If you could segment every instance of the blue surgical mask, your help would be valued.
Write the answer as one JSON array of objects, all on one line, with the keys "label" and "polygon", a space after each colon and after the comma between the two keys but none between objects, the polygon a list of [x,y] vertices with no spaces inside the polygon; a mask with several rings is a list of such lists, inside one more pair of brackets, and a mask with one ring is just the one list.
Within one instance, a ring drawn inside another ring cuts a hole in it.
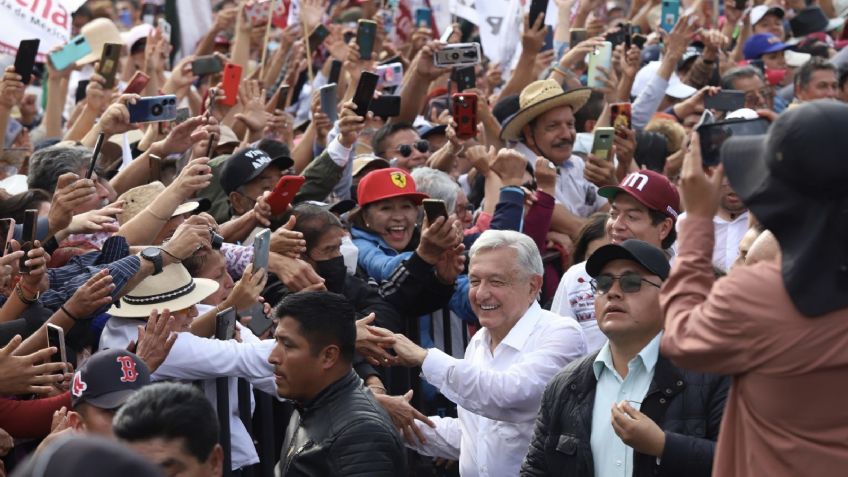
[{"label": "blue surgical mask", "polygon": [[128,10],[124,10],[119,13],[119,20],[125,27],[129,28],[133,26],[132,13]]}]

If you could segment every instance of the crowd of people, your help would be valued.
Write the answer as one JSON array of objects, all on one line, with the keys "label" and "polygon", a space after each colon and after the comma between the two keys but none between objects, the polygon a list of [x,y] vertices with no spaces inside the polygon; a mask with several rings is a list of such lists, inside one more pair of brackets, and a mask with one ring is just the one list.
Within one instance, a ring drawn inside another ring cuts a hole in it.
[{"label": "crowd of people", "polygon": [[[836,476],[848,469],[848,417],[839,392],[848,368],[848,171],[839,158],[848,150],[848,2],[841,0],[560,0],[522,2],[523,20],[514,54],[495,63],[476,19],[435,20],[454,1],[300,0],[197,0],[197,20],[173,1],[87,0],[73,12],[70,45],[85,41],[90,51],[60,65],[73,49],[57,46],[24,75],[14,53],[0,59],[0,131],[6,132],[0,172],[0,436],[0,475],[33,476],[597,476]],[[197,30],[204,13],[213,20],[190,45],[180,31]]]}]

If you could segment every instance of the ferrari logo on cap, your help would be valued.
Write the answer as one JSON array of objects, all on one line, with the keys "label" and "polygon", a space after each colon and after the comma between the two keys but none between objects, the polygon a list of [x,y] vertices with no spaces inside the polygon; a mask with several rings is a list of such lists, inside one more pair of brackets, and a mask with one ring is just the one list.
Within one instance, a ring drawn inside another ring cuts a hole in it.
[{"label": "ferrari logo on cap", "polygon": [[403,173],[399,172],[392,172],[390,175],[392,182],[399,188],[405,188],[407,182],[406,177]]}]

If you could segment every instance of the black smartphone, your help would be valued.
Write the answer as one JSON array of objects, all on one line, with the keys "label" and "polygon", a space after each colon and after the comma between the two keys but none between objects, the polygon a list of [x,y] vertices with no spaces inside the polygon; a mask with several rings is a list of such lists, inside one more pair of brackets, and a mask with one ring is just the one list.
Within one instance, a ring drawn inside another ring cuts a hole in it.
[{"label": "black smartphone", "polygon": [[430,224],[434,223],[437,218],[442,217],[447,218],[448,214],[446,205],[444,201],[439,199],[424,199],[422,203],[427,219]]},{"label": "black smartphone", "polygon": [[88,169],[85,178],[87,179],[91,179],[105,139],[105,133],[101,132],[98,136],[92,155]]},{"label": "black smartphone", "polygon": [[401,101],[401,97],[394,95],[382,95],[372,100],[369,105],[369,110],[374,113],[374,116],[381,117],[385,119],[391,117],[395,117],[400,115]]},{"label": "black smartphone", "polygon": [[342,62],[334,59],[331,64],[329,75],[327,83],[334,83],[338,84],[339,79],[341,74]]},{"label": "black smartphone", "polygon": [[[529,25],[531,29],[537,20],[537,19],[541,14],[546,13],[548,6],[548,0],[532,0],[530,5],[529,16]],[[542,26],[544,27],[544,23]]]},{"label": "black smartphone", "polygon": [[237,319],[235,309],[231,307],[219,312],[216,316],[215,339],[226,341],[235,338],[235,327]]},{"label": "black smartphone", "polygon": [[205,157],[206,157],[211,159],[212,158],[211,154],[213,153],[213,146],[216,144],[217,140],[216,136],[213,134],[211,134],[208,139],[208,141],[206,153]]},{"label": "black smartphone", "polygon": [[158,5],[154,3],[144,3],[142,6],[142,22],[155,27],[155,22],[158,11]]},{"label": "black smartphone", "polygon": [[458,92],[462,92],[476,87],[476,72],[474,66],[458,67],[454,69],[453,80],[456,83]]},{"label": "black smartphone", "polygon": [[697,130],[700,138],[702,161],[704,167],[710,167],[717,166],[720,162],[720,154],[723,143],[729,138],[735,136],[743,136],[762,135],[767,133],[770,124],[765,118],[758,118],[747,120],[730,120],[701,125]]},{"label": "black smartphone", "polygon": [[375,42],[377,24],[373,21],[360,19],[358,22],[358,27],[356,35],[356,42],[360,51],[360,59],[371,59]]},{"label": "black smartphone", "polygon": [[40,43],[40,39],[29,39],[20,41],[17,53],[15,57],[14,68],[16,73],[21,75],[23,84],[30,83]]},{"label": "black smartphone", "polygon": [[310,34],[308,38],[308,42],[309,50],[310,54],[314,54],[317,49],[330,34],[329,30],[322,24],[319,24]]},{"label": "black smartphone", "polygon": [[223,61],[217,55],[208,55],[196,58],[191,64],[193,74],[200,76],[218,73],[222,71],[224,67]]},{"label": "black smartphone", "polygon": [[[57,352],[50,357],[50,363],[63,363],[67,362],[66,348],[65,346],[64,331],[61,327],[48,323],[46,327],[48,347],[57,347]],[[63,374],[62,370],[55,372],[55,374]]]},{"label": "black smartphone", "polygon": [[116,76],[118,71],[122,44],[107,43],[104,44],[98,68],[98,72],[104,79],[104,89],[111,90],[115,85]]},{"label": "black smartphone", "polygon": [[6,249],[11,238],[14,232],[14,219],[8,218],[0,219],[0,239],[2,239],[2,250],[0,250],[0,256],[5,255]]},{"label": "black smartphone", "polygon": [[280,110],[284,110],[288,105],[288,95],[290,88],[290,86],[286,84],[282,84],[279,89],[276,105],[275,104],[275,109]]},{"label": "black smartphone", "polygon": [[85,79],[87,80],[80,80],[77,85],[77,88],[75,94],[75,103],[78,103],[86,98],[86,91],[87,87],[91,80]]},{"label": "black smartphone", "polygon": [[33,245],[36,235],[36,231],[38,215],[38,210],[34,209],[29,209],[25,211],[23,227],[22,226],[21,247],[25,254],[20,258],[19,265],[20,274],[29,274],[30,269],[25,263],[28,259],[27,255],[29,251],[33,249]]},{"label": "black smartphone", "polygon": [[367,71],[361,73],[360,79],[352,100],[357,107],[356,112],[358,115],[365,116],[372,100],[379,80],[379,75]]},{"label": "black smartphone", "polygon": [[726,90],[718,92],[715,96],[704,96],[704,107],[707,109],[713,109],[719,111],[734,111],[743,108],[745,104],[745,92],[736,90]]},{"label": "black smartphone", "polygon": [[632,44],[636,45],[638,48],[643,49],[645,44],[647,40],[646,36],[639,33],[634,33],[632,36],[631,41],[632,39]]},{"label": "black smartphone", "polygon": [[291,100],[291,104],[297,103],[300,97],[302,90],[307,82],[308,76],[308,71],[304,70],[299,76],[297,81],[292,91]]}]

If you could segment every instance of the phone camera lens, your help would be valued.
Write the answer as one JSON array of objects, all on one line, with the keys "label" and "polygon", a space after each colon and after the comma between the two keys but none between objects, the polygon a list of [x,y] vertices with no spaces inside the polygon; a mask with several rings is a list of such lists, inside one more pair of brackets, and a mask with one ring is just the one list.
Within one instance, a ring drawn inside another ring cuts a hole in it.
[{"label": "phone camera lens", "polygon": [[158,116],[162,114],[163,110],[163,108],[161,104],[156,104],[151,107],[151,112],[154,116]]},{"label": "phone camera lens", "polygon": [[454,60],[459,60],[460,56],[460,54],[458,53],[452,53],[451,55],[451,59]]}]

